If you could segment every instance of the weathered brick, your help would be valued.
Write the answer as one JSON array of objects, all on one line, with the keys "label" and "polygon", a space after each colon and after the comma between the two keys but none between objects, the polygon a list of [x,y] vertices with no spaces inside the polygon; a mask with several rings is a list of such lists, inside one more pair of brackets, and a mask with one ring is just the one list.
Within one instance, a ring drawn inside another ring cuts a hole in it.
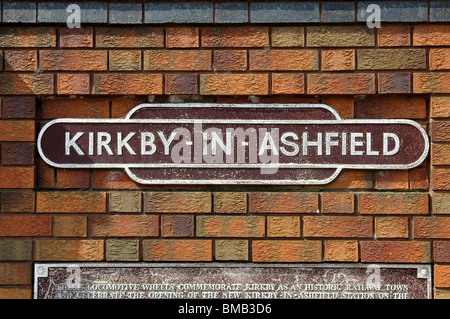
[{"label": "weathered brick", "polygon": [[115,97],[112,99],[111,106],[111,117],[114,118],[125,117],[131,109],[140,104],[143,103],[147,102],[147,97]]},{"label": "weathered brick", "polygon": [[278,192],[276,193],[269,193],[265,192],[263,193],[250,193],[249,198],[249,212],[252,213],[315,213],[319,210],[318,201],[318,195],[314,193],[295,192],[285,193]]},{"label": "weathered brick", "polygon": [[52,216],[23,216],[16,215],[12,216],[0,216],[0,237],[9,237],[48,236],[52,235]]},{"label": "weathered brick", "polygon": [[410,171],[410,189],[417,190],[427,190],[429,187],[429,182],[428,173],[427,169],[423,167],[418,167],[420,168],[415,168],[411,170]]},{"label": "weathered brick", "polygon": [[1,115],[3,119],[10,118],[28,118],[32,119],[35,117],[36,101],[36,97],[32,96],[17,97],[3,97],[1,108]]},{"label": "weathered brick", "polygon": [[351,97],[326,97],[321,100],[321,102],[330,106],[337,111],[342,118],[346,118],[349,119],[354,118],[354,99]]},{"label": "weathered brick", "polygon": [[224,261],[247,261],[249,257],[249,244],[247,240],[215,240],[215,260]]},{"label": "weathered brick", "polygon": [[450,169],[444,169],[446,168],[439,169],[435,168],[431,170],[431,181],[432,189],[435,190],[446,190],[446,191],[450,190]]},{"label": "weathered brick", "polygon": [[272,94],[305,94],[305,78],[303,74],[297,73],[272,73]]},{"label": "weathered brick", "polygon": [[33,293],[32,289],[22,288],[0,288],[0,299],[32,299],[32,293]]},{"label": "weathered brick", "polygon": [[430,101],[431,117],[436,118],[441,118],[450,117],[450,96],[431,96]]},{"label": "weathered brick", "polygon": [[357,66],[359,70],[388,70],[411,69],[425,69],[426,67],[427,54],[425,49],[359,49],[357,52]]},{"label": "weathered brick", "polygon": [[53,216],[53,237],[87,237],[87,216]]},{"label": "weathered brick", "polygon": [[16,50],[12,51],[6,50],[4,53],[4,60],[5,58],[4,67],[5,71],[28,71],[35,72],[37,69],[37,50]]},{"label": "weathered brick", "polygon": [[115,212],[134,213],[141,212],[141,192],[131,192],[127,191],[123,192],[117,192],[109,192],[109,212]]},{"label": "weathered brick", "polygon": [[360,214],[383,214],[387,215],[394,214],[428,214],[428,194],[424,193],[411,193],[401,192],[395,193],[388,192],[390,193],[362,193],[358,194],[358,209]]},{"label": "weathered brick", "polygon": [[271,43],[272,47],[304,47],[304,27],[271,27]]},{"label": "weathered brick", "polygon": [[336,71],[355,70],[355,50],[349,49],[343,50],[322,50],[321,55],[321,63],[323,71]]},{"label": "weathered brick", "polygon": [[325,261],[330,262],[357,262],[359,257],[358,248],[358,242],[351,240],[327,240],[323,243],[325,243],[324,254],[325,252]]},{"label": "weathered brick", "polygon": [[31,285],[32,281],[32,269],[31,264],[19,263],[0,263],[0,285]]},{"label": "weathered brick", "polygon": [[446,265],[434,265],[434,287],[450,288],[450,266]]},{"label": "weathered brick", "polygon": [[146,50],[144,53],[144,70],[171,71],[204,71],[212,69],[211,61],[212,53],[208,50]]},{"label": "weathered brick", "polygon": [[206,27],[201,29],[201,46],[204,47],[269,47],[269,27],[259,27],[251,26],[249,27]]},{"label": "weathered brick", "polygon": [[222,3],[215,3],[214,9],[215,17],[215,23],[244,23],[248,22],[248,3],[240,2],[226,2]]},{"label": "weathered brick", "polygon": [[66,27],[60,27],[59,30],[59,39],[60,47],[65,48],[86,48],[93,47],[93,27],[70,28]]},{"label": "weathered brick", "polygon": [[322,73],[324,74],[307,74],[307,87],[308,85],[307,94],[334,94],[338,95],[343,94],[374,94],[376,90],[375,85],[375,75],[367,73],[352,74],[348,73],[330,74]]},{"label": "weathered brick", "polygon": [[56,188],[67,189],[76,188],[81,189],[85,189],[89,188],[90,184],[90,171],[83,169],[59,169],[59,168],[55,171],[57,172],[56,179]]},{"label": "weathered brick", "polygon": [[154,215],[104,215],[102,216],[93,216],[89,218],[88,225],[88,231],[91,236],[98,237],[154,237],[159,235],[158,216]]},{"label": "weathered brick", "polygon": [[214,50],[214,71],[247,71],[247,50]]},{"label": "weathered brick", "polygon": [[252,261],[255,262],[322,262],[322,245],[321,241],[303,240],[254,240],[252,243]]},{"label": "weathered brick", "polygon": [[90,93],[90,74],[69,74],[65,73],[63,74],[57,74],[57,95],[86,95]]},{"label": "weathered brick", "polygon": [[250,6],[251,21],[254,23],[293,23],[316,22],[320,22],[320,10],[319,3],[311,2],[285,2],[277,1],[275,2],[259,2],[251,3]]},{"label": "weathered brick", "polygon": [[66,118],[109,118],[109,99],[105,98],[88,98],[78,99],[65,98],[57,99],[44,99],[42,102],[42,111],[41,115],[43,119]]},{"label": "weathered brick", "polygon": [[389,26],[382,26],[381,28],[377,29],[378,33],[378,43],[380,47],[403,46],[411,46],[411,39],[410,26],[398,25],[391,25]]},{"label": "weathered brick", "polygon": [[3,143],[1,150],[1,161],[3,165],[33,165],[35,156],[36,146],[34,143]]},{"label": "weathered brick", "polygon": [[212,208],[212,202],[211,193],[205,192],[148,192],[144,194],[144,211],[148,213],[210,213]]},{"label": "weathered brick", "polygon": [[142,3],[110,3],[109,6],[109,23],[114,24],[142,24],[143,17],[142,16]]},{"label": "weathered brick", "polygon": [[1,211],[8,213],[33,213],[35,210],[35,193],[32,191],[18,191],[20,192],[12,191],[14,192],[8,191],[10,192],[1,192]]},{"label": "weathered brick", "polygon": [[39,168],[38,166],[37,179],[37,186],[40,188],[54,188],[55,186],[55,169],[52,167],[44,166],[40,166]]},{"label": "weathered brick", "polygon": [[96,29],[95,42],[97,47],[137,48],[164,47],[164,32],[163,28],[147,27],[138,27],[134,28],[126,27],[111,27],[97,27]]},{"label": "weathered brick", "polygon": [[429,54],[430,71],[431,70],[449,70],[450,68],[450,49],[430,49]]},{"label": "weathered brick", "polygon": [[375,36],[374,29],[367,28],[366,26],[312,26],[307,28],[307,38],[306,42],[308,47],[348,47],[371,46],[375,46]]},{"label": "weathered brick", "polygon": [[0,261],[5,261],[12,260],[16,261],[25,260],[32,260],[32,239],[0,239]]},{"label": "weathered brick", "polygon": [[375,175],[375,189],[385,190],[394,189],[401,189],[405,190],[409,188],[409,176],[408,171],[399,171],[394,170],[390,171],[378,171]]},{"label": "weathered brick", "polygon": [[444,217],[438,216],[440,217],[414,217],[414,238],[428,238],[445,239],[450,237],[450,217]]},{"label": "weathered brick", "polygon": [[450,299],[450,290],[448,289],[436,289],[435,287],[434,292],[434,296],[433,294],[434,299]]},{"label": "weathered brick", "polygon": [[35,178],[35,169],[32,167],[0,167],[0,188],[13,188],[17,189],[22,188],[34,188],[35,184],[34,180]]},{"label": "weathered brick", "polygon": [[400,118],[419,119],[423,119],[427,117],[426,104],[426,99],[421,97],[394,97],[386,96],[380,97],[378,96],[377,98],[369,97],[357,100],[356,105],[356,110],[358,118],[366,118],[370,119],[381,118]]},{"label": "weathered brick", "polygon": [[214,213],[241,213],[243,214],[247,212],[247,194],[243,192],[216,192],[213,194],[214,198]]},{"label": "weathered brick", "polygon": [[106,261],[139,261],[139,240],[107,239],[106,242]]},{"label": "weathered brick", "polygon": [[372,188],[372,173],[367,171],[359,170],[348,170],[340,173],[338,177],[332,182],[324,187],[326,189],[368,189]]},{"label": "weathered brick", "polygon": [[408,73],[379,73],[378,76],[378,93],[383,94],[396,94],[411,93],[412,86],[411,79],[411,75]]},{"label": "weathered brick", "polygon": [[143,260],[146,261],[212,261],[212,240],[203,240],[193,239],[189,240],[185,239],[156,239],[152,240],[143,240]]},{"label": "weathered brick", "polygon": [[375,217],[375,235],[377,239],[384,238],[409,238],[409,223],[407,217]]},{"label": "weathered brick", "polygon": [[166,29],[166,48],[191,48],[199,46],[199,27],[170,27]]},{"label": "weathered brick", "polygon": [[322,209],[323,213],[353,214],[354,210],[355,201],[353,193],[335,192],[331,192],[329,193],[321,193]]},{"label": "weathered brick", "polygon": [[417,94],[432,93],[450,93],[450,73],[435,72],[433,73],[413,73],[413,93]]},{"label": "weathered brick", "polygon": [[450,261],[450,242],[448,241],[434,241],[433,252],[434,261],[437,262],[449,263]]},{"label": "weathered brick", "polygon": [[40,74],[32,73],[34,74],[22,73],[4,73],[0,75],[0,95],[52,95],[54,92],[54,78],[53,74]]},{"label": "weathered brick", "polygon": [[197,237],[263,237],[265,234],[265,218],[261,216],[196,216],[196,233]]},{"label": "weathered brick", "polygon": [[198,78],[197,74],[165,74],[165,94],[176,94],[180,95],[191,94],[198,94],[199,89]]},{"label": "weathered brick", "polygon": [[161,217],[161,233],[162,237],[194,237],[194,217],[191,215],[165,215]]},{"label": "weathered brick", "polygon": [[142,187],[132,180],[129,177],[124,170],[113,169],[109,170],[101,169],[93,170],[92,185],[93,189],[110,189],[114,190],[121,189],[128,189],[126,190],[135,189],[139,189]]},{"label": "weathered brick", "polygon": [[0,47],[56,47],[56,29],[52,27],[0,27]]},{"label": "weathered brick", "polygon": [[141,50],[109,50],[109,71],[137,71],[141,70]]},{"label": "weathered brick", "polygon": [[269,93],[269,78],[267,74],[200,74],[200,94],[203,95],[265,95]]},{"label": "weathered brick", "polygon": [[450,165],[450,144],[442,144],[432,143],[431,146],[431,164],[434,165]]},{"label": "weathered brick", "polygon": [[213,23],[213,19],[214,11],[212,3],[204,2],[197,3],[189,2],[176,3],[164,2],[160,3],[156,2],[151,2],[149,3],[145,3],[145,23],[155,23],[153,24],[162,23]]},{"label": "weathered brick", "polygon": [[436,25],[415,25],[413,33],[413,46],[446,46],[450,45],[450,25],[442,25],[444,24]]},{"label": "weathered brick", "polygon": [[35,260],[38,261],[100,261],[104,260],[104,240],[62,240],[63,239],[55,240],[36,240],[35,245]]},{"label": "weathered brick", "polygon": [[427,263],[431,262],[431,243],[422,241],[418,242],[404,241],[360,241],[361,253],[361,262],[392,263]]},{"label": "weathered brick", "polygon": [[95,74],[94,77],[93,94],[108,95],[143,95],[162,94],[162,74],[129,74],[109,73],[107,74]]},{"label": "weathered brick", "polygon": [[295,71],[318,70],[319,60],[318,51],[314,50],[291,50],[286,49],[282,50],[249,50],[249,66],[250,70],[255,71],[267,70],[270,71]]},{"label": "weathered brick", "polygon": [[104,71],[108,70],[108,55],[106,50],[41,50],[40,53],[39,64],[40,70],[45,71]]},{"label": "weathered brick", "polygon": [[303,235],[306,237],[331,237],[354,238],[373,238],[372,225],[372,217],[348,216],[305,216],[303,219]]},{"label": "weathered brick", "polygon": [[432,203],[432,214],[450,214],[450,193],[433,193],[431,197]]},{"label": "weathered brick", "polygon": [[39,213],[106,213],[106,193],[100,192],[37,192],[36,205],[36,212]]},{"label": "weathered brick", "polygon": [[301,237],[301,221],[299,216],[267,216],[267,237]]},{"label": "weathered brick", "polygon": [[442,121],[434,120],[430,122],[431,138],[432,142],[450,142],[450,121]]}]

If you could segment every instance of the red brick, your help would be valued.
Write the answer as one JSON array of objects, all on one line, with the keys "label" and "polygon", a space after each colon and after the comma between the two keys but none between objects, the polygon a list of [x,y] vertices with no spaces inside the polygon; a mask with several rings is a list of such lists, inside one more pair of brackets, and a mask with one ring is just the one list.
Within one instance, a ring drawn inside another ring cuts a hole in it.
[{"label": "red brick", "polygon": [[203,95],[265,95],[269,93],[269,78],[267,74],[200,74],[200,94]]},{"label": "red brick", "polygon": [[8,213],[33,213],[35,210],[35,191],[9,191],[7,192],[1,192],[1,211]]},{"label": "red brick", "polygon": [[247,211],[247,194],[242,192],[214,192],[214,213],[231,213],[235,214],[238,213],[245,214]]},{"label": "red brick", "polygon": [[109,73],[107,74],[95,74],[94,77],[93,94],[106,95],[143,95],[162,94],[162,74],[132,74],[128,73],[124,74],[116,73]]},{"label": "red brick", "polygon": [[104,216],[91,216],[88,223],[89,235],[95,237],[153,237],[158,236],[159,232],[158,216],[154,215],[110,215]]},{"label": "red brick", "polygon": [[43,71],[104,71],[108,70],[108,55],[106,50],[40,50],[39,68]]},{"label": "red brick", "polygon": [[384,96],[382,97],[379,96],[375,97],[367,97],[363,99],[358,99],[356,102],[356,112],[358,118],[374,119],[383,118],[396,118],[421,119],[425,119],[427,115],[426,99],[421,97],[396,97]]},{"label": "red brick", "polygon": [[450,73],[435,72],[433,73],[413,73],[413,93],[417,94],[434,93],[450,93]]},{"label": "red brick", "polygon": [[106,193],[98,192],[38,192],[36,202],[36,212],[39,213],[106,213]]},{"label": "red brick", "polygon": [[301,221],[299,216],[267,216],[267,237],[301,237]]},{"label": "red brick", "polygon": [[31,264],[2,263],[0,263],[0,285],[31,285],[32,281],[32,269]]},{"label": "red brick", "polygon": [[32,289],[22,288],[0,288],[0,299],[32,299]]},{"label": "red brick", "polygon": [[375,217],[375,235],[377,239],[384,238],[409,238],[409,224],[408,217]]},{"label": "red brick", "polygon": [[141,50],[109,50],[109,71],[137,71],[141,70]]},{"label": "red brick", "polygon": [[9,188],[19,189],[20,188],[34,188],[35,184],[34,180],[35,178],[35,171],[34,167],[0,167],[0,188],[6,189]]},{"label": "red brick", "polygon": [[361,249],[361,262],[392,263],[429,263],[431,260],[431,243],[422,241],[418,242],[404,241],[363,241],[360,243]]},{"label": "red brick", "polygon": [[435,190],[450,190],[450,169],[444,169],[446,168],[441,169],[433,168],[431,172],[431,181],[432,189]]},{"label": "red brick", "polygon": [[328,213],[351,214],[354,212],[354,208],[355,202],[353,193],[335,192],[330,193],[321,193],[322,209],[323,213]]},{"label": "red brick", "polygon": [[364,193],[358,194],[359,210],[359,214],[383,214],[387,215],[394,214],[428,214],[429,211],[428,206],[428,193],[414,193],[400,192],[396,193],[392,192],[393,193]]},{"label": "red brick", "polygon": [[53,237],[87,237],[87,216],[67,215],[65,216],[53,216]]},{"label": "red brick", "polygon": [[162,215],[161,218],[161,237],[194,237],[194,217],[189,215]]},{"label": "red brick", "polygon": [[211,61],[212,57],[211,51],[207,50],[148,50],[144,52],[144,70],[169,71],[204,71],[212,69]]},{"label": "red brick", "polygon": [[434,265],[434,287],[450,288],[450,266],[446,265]]},{"label": "red brick", "polygon": [[167,27],[166,30],[166,48],[190,48],[199,46],[199,27]]},{"label": "red brick", "polygon": [[37,50],[31,50],[9,51],[8,50],[4,52],[4,60],[5,58],[4,67],[5,71],[28,71],[35,72],[37,69]]},{"label": "red brick", "polygon": [[351,240],[325,240],[325,261],[330,262],[357,262],[359,257],[358,248],[358,242]]},{"label": "red brick", "polygon": [[144,194],[144,212],[151,213],[210,213],[212,209],[212,198],[211,193],[207,192],[149,192]]},{"label": "red brick", "polygon": [[383,94],[406,94],[411,93],[412,84],[411,83],[411,77],[410,73],[379,73],[378,76],[378,93]]},{"label": "red brick", "polygon": [[305,216],[303,219],[303,233],[305,237],[330,237],[353,238],[369,238],[373,237],[372,228],[372,217],[340,216]]},{"label": "red brick", "polygon": [[64,73],[66,74],[57,74],[57,94],[62,95],[81,95],[90,93],[90,74],[70,74]]},{"label": "red brick", "polygon": [[50,95],[54,94],[54,74],[20,73],[2,73],[0,76],[0,95]]},{"label": "red brick", "polygon": [[450,238],[450,217],[414,217],[414,238],[427,238],[446,239]]},{"label": "red brick", "polygon": [[38,169],[37,178],[38,178],[37,182],[37,186],[40,188],[54,188],[55,184],[55,170],[53,167],[41,166]]},{"label": "red brick", "polygon": [[127,27],[112,27],[108,26],[106,27],[96,27],[96,38],[95,42],[97,47],[109,47],[132,48],[139,48],[143,47],[147,48],[154,47],[164,47],[164,28],[146,27],[133,28]]},{"label": "red brick", "polygon": [[125,117],[131,109],[140,104],[147,102],[147,97],[115,97],[112,99],[111,108],[111,117],[114,118],[118,118]]},{"label": "red brick", "polygon": [[450,121],[440,121],[434,120],[430,122],[431,138],[432,142],[450,142]]},{"label": "red brick", "polygon": [[321,99],[321,102],[330,106],[337,111],[342,118],[346,118],[349,119],[354,118],[354,99],[350,97],[329,97]]},{"label": "red brick", "polygon": [[34,165],[34,158],[36,149],[36,145],[33,143],[3,143],[1,149],[1,161],[3,165]]},{"label": "red brick", "polygon": [[18,119],[19,118],[27,118],[32,119],[35,117],[36,101],[36,97],[30,96],[19,97],[13,96],[15,97],[3,97],[1,105],[1,115],[3,119],[10,118]]},{"label": "red brick", "polygon": [[269,27],[259,27],[251,26],[249,27],[206,27],[201,29],[201,46],[204,47],[269,47]]},{"label": "red brick", "polygon": [[450,25],[438,25],[432,24],[430,25],[415,25],[413,33],[413,46],[446,46],[450,45]]},{"label": "red brick", "polygon": [[336,71],[355,70],[355,62],[356,58],[355,50],[349,49],[343,50],[322,50],[321,54],[322,62],[322,71]]},{"label": "red brick", "polygon": [[35,245],[35,260],[38,261],[100,261],[104,260],[104,240],[65,240],[59,239],[57,240],[36,240]]},{"label": "red brick", "polygon": [[42,102],[42,119],[67,118],[109,118],[109,98],[79,98],[75,99],[67,98],[61,98],[59,99],[44,99]]},{"label": "red brick", "polygon": [[372,188],[372,173],[366,170],[365,171],[361,170],[345,170],[340,173],[338,177],[332,182],[324,187],[326,189],[368,189]]},{"label": "red brick", "polygon": [[433,248],[434,261],[437,262],[450,263],[450,241],[434,241],[434,250]]},{"label": "red brick", "polygon": [[165,94],[177,94],[181,95],[190,94],[198,94],[199,89],[198,78],[197,74],[165,74]]},{"label": "red brick", "polygon": [[112,170],[99,169],[93,170],[92,187],[95,189],[137,189],[141,188],[141,186],[129,178],[124,170]]},{"label": "red brick", "polygon": [[0,47],[56,47],[56,29],[53,27],[2,27],[0,30]]},{"label": "red brick", "polygon": [[431,116],[431,117],[436,118],[441,118],[450,117],[450,96],[431,96],[430,102]]},{"label": "red brick", "polygon": [[411,170],[410,171],[410,189],[416,190],[420,189],[421,190],[425,190],[429,188],[429,184],[428,173],[426,168],[415,168]]},{"label": "red brick", "polygon": [[249,212],[252,213],[315,213],[319,210],[318,201],[318,195],[314,193],[295,192],[285,193],[278,192],[276,193],[250,193],[249,198]]},{"label": "red brick", "polygon": [[449,70],[450,68],[450,49],[446,48],[447,49],[430,49],[429,54],[430,71],[431,70]]},{"label": "red brick", "polygon": [[0,235],[1,237],[34,236],[52,236],[52,216],[0,216]]},{"label": "red brick", "polygon": [[254,240],[252,243],[252,261],[255,262],[322,262],[322,245],[321,241],[295,240]]},{"label": "red brick", "polygon": [[378,44],[380,47],[403,46],[411,46],[411,39],[410,26],[396,25],[392,25],[390,26],[382,26],[381,28],[377,29],[378,33]]},{"label": "red brick", "polygon": [[247,50],[214,50],[214,71],[247,71]]},{"label": "red brick", "polygon": [[69,48],[82,47],[84,48],[93,47],[93,27],[72,28],[62,27],[59,30],[59,39],[60,47],[65,48]]},{"label": "red brick", "polygon": [[56,188],[67,189],[73,188],[84,189],[89,188],[90,184],[90,171],[85,169],[63,169],[57,168],[57,181]]},{"label": "red brick", "polygon": [[408,171],[399,171],[394,170],[390,171],[378,171],[375,175],[375,189],[385,190],[392,189],[401,189],[405,190],[409,188],[409,176]]},{"label": "red brick", "polygon": [[305,94],[305,78],[303,74],[299,73],[272,73],[272,94]]},{"label": "red brick", "polygon": [[263,237],[265,234],[265,218],[261,216],[197,216],[196,221],[196,236],[199,237]]},{"label": "red brick", "polygon": [[367,73],[351,74],[340,73],[338,74],[307,74],[307,94],[334,94],[338,95],[343,94],[374,94],[376,90],[375,87],[375,75]]},{"label": "red brick", "polygon": [[295,71],[318,70],[319,60],[318,51],[314,50],[249,50],[249,68],[253,71],[262,71],[266,70],[271,71]]},{"label": "red brick", "polygon": [[143,260],[146,261],[212,261],[212,240],[184,239],[155,239],[153,240],[143,240]]}]

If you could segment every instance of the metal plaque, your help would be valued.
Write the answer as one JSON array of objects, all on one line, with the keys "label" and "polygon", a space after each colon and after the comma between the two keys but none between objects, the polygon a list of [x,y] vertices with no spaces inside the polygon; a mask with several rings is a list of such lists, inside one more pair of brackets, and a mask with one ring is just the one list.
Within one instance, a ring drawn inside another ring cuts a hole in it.
[{"label": "metal plaque", "polygon": [[123,119],[56,119],[46,124],[39,133],[37,146],[41,157],[48,165],[60,168],[123,168],[134,181],[145,184],[325,184],[334,180],[343,169],[410,169],[424,162],[429,150],[428,135],[421,125],[414,121],[397,119],[383,120],[342,119],[334,109],[324,104],[283,104],[277,105],[231,104],[143,104],[136,107]]},{"label": "metal plaque", "polygon": [[432,298],[431,265],[387,264],[268,264],[228,263],[224,264],[208,263],[175,264],[115,263],[104,263],[52,264],[36,263],[34,273],[34,299],[41,299],[428,299]]}]

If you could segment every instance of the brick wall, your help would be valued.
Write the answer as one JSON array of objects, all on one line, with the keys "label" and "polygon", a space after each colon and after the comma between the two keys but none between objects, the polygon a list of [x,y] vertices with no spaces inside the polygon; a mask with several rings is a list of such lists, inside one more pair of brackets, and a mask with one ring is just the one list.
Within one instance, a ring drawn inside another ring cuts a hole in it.
[{"label": "brick wall", "polygon": [[[321,3],[321,18],[311,23],[284,21],[258,21],[258,16],[232,15],[237,20],[220,23],[217,7],[213,21],[149,21],[128,25],[103,21],[89,21],[79,29],[69,29],[57,21],[46,21],[43,9],[24,25],[6,21],[8,5],[3,3],[3,23],[0,27],[0,143],[1,155],[0,178],[0,298],[30,298],[32,294],[32,265],[34,261],[190,261],[426,263],[433,264],[434,298],[450,298],[450,72],[450,19],[436,19],[439,1],[424,2],[435,6],[426,11],[426,20],[383,22],[381,29],[368,29],[362,20],[326,22],[328,2]],[[331,184],[320,186],[147,186],[136,184],[121,170],[95,169],[58,169],[45,165],[36,153],[36,136],[41,126],[53,118],[115,118],[124,116],[133,106],[146,102],[284,103],[325,103],[336,109],[345,118],[400,118],[416,120],[428,130],[431,142],[431,156],[419,167],[402,171],[345,170]]]}]

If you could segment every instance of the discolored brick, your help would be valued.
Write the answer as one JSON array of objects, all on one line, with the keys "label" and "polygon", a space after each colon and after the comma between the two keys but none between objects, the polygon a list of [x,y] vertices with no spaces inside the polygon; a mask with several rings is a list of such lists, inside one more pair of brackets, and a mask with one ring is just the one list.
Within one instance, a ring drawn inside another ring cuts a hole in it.
[{"label": "discolored brick", "polygon": [[325,261],[330,262],[357,262],[359,257],[358,248],[358,242],[351,240],[325,240]]},{"label": "discolored brick", "polygon": [[104,240],[96,240],[88,239],[84,240],[58,239],[56,240],[52,239],[50,240],[36,240],[35,245],[35,261],[56,261],[54,260],[62,261],[100,261],[104,260]]},{"label": "discolored brick", "polygon": [[422,241],[418,242],[419,241],[410,242],[412,241],[363,241],[360,243],[361,249],[361,262],[392,263],[429,263],[431,260],[431,243]]},{"label": "discolored brick", "polygon": [[272,47],[304,47],[304,27],[271,27],[271,43]]},{"label": "discolored brick", "polygon": [[318,195],[314,193],[293,192],[289,193],[269,193],[250,193],[249,198],[249,212],[252,213],[315,213],[318,209]]},{"label": "discolored brick", "polygon": [[197,74],[165,74],[165,94],[177,94],[181,95],[188,94],[198,94],[199,89],[198,78]]},{"label": "discolored brick", "polygon": [[304,74],[296,73],[272,73],[272,94],[305,94],[305,79]]},{"label": "discolored brick", "polygon": [[199,237],[263,237],[265,234],[265,218],[260,216],[196,216],[196,236]]},{"label": "discolored brick", "polygon": [[119,191],[121,192],[109,192],[109,212],[121,212],[132,213],[141,212],[141,192]]},{"label": "discolored brick", "polygon": [[212,261],[212,241],[208,240],[190,239],[191,240],[181,239],[156,239],[152,240],[143,240],[143,261],[191,261],[193,262],[198,261]]},{"label": "discolored brick", "polygon": [[88,231],[91,236],[98,237],[154,237],[159,235],[159,222],[158,216],[154,215],[105,215],[101,216],[93,216],[88,219]]},{"label": "discolored brick", "polygon": [[12,191],[7,192],[1,192],[1,211],[8,213],[33,213],[35,210],[35,192],[29,191]]},{"label": "discolored brick", "polygon": [[161,217],[161,233],[162,237],[194,237],[194,217],[190,215],[165,215]]},{"label": "discolored brick", "polygon": [[0,261],[9,261],[32,260],[32,239],[0,239]]},{"label": "discolored brick", "polygon": [[248,259],[249,248],[249,244],[247,240],[215,240],[215,260],[224,261],[247,261]]},{"label": "discolored brick", "polygon": [[139,241],[137,240],[108,239],[106,242],[106,261],[139,261]]},{"label": "discolored brick", "polygon": [[54,221],[53,226],[53,237],[87,237],[87,216],[54,216],[53,221]]},{"label": "discolored brick", "polygon": [[322,262],[322,245],[321,241],[303,240],[254,240],[252,243],[252,261],[255,262]]},{"label": "discolored brick", "polygon": [[301,221],[299,216],[267,216],[267,237],[300,237],[301,233]]},{"label": "discolored brick", "polygon": [[239,213],[243,214],[247,212],[247,194],[242,192],[216,192],[212,195],[214,195],[214,213]]},{"label": "discolored brick", "polygon": [[407,217],[375,217],[375,235],[377,239],[386,238],[409,238],[409,222]]}]

